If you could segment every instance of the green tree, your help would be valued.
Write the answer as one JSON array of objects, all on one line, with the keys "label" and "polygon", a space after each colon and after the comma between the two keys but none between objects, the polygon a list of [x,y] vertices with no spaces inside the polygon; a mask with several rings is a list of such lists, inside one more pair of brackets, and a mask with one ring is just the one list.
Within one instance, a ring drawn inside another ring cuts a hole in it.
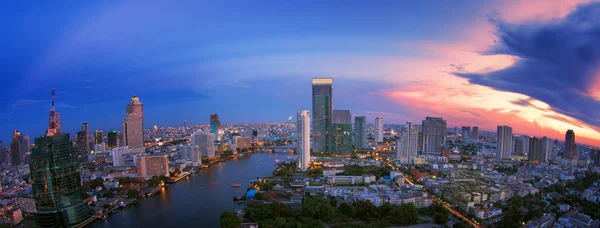
[{"label": "green tree", "polygon": [[323,198],[318,196],[308,196],[303,199],[301,214],[307,217],[323,221],[329,221],[333,217],[335,212],[333,207]]},{"label": "green tree", "polygon": [[339,208],[339,212],[344,215],[348,217],[349,218],[353,218],[355,215],[355,211],[354,207],[346,203],[341,203]]},{"label": "green tree", "polygon": [[91,181],[90,181],[89,185],[91,189],[96,189],[97,187],[101,187],[104,191],[105,187],[103,184],[104,180],[100,177],[98,177],[96,178]]},{"label": "green tree", "polygon": [[126,194],[126,198],[138,198],[141,194],[140,190],[136,189],[129,189]]},{"label": "green tree", "polygon": [[336,197],[331,196],[329,197],[329,201],[330,205],[334,208],[337,208],[337,204],[338,202]]},{"label": "green tree", "polygon": [[510,201],[511,205],[516,207],[517,208],[521,208],[524,204],[524,200],[520,195],[516,194],[510,199]]},{"label": "green tree", "polygon": [[105,211],[105,212],[110,210],[111,208],[112,207],[108,204],[106,203],[104,204],[103,205],[103,211]]},{"label": "green tree", "polygon": [[444,214],[440,213],[436,213],[433,218],[434,222],[437,224],[446,224],[448,221],[448,216]]},{"label": "green tree", "polygon": [[222,228],[237,228],[240,226],[241,222],[240,218],[235,213],[226,211],[220,214],[220,223]]}]

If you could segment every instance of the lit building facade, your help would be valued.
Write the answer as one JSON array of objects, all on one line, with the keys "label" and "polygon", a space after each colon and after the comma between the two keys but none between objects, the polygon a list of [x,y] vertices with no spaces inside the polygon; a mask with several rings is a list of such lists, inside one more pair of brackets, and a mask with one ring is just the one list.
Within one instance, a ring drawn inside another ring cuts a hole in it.
[{"label": "lit building facade", "polygon": [[529,147],[528,160],[531,162],[538,164],[544,162],[545,158],[544,148],[542,139],[536,138],[534,137],[529,139]]},{"label": "lit building facade", "polygon": [[125,146],[123,147],[118,147],[111,149],[111,154],[113,165],[114,167],[125,166],[125,155],[129,153],[128,149],[129,148]]},{"label": "lit building facade", "polygon": [[324,152],[329,152],[329,136],[331,124],[331,117],[333,110],[332,86],[333,82],[333,78],[312,78],[312,122],[313,152],[317,153]]},{"label": "lit building facade", "polygon": [[214,134],[215,136],[215,141],[222,141],[223,130],[217,113],[210,115],[210,133]]},{"label": "lit building facade", "polygon": [[298,162],[297,164],[299,169],[305,171],[308,169],[310,158],[310,115],[308,110],[298,111],[297,118],[297,131],[298,129],[297,135],[298,137],[297,142],[298,148],[296,152],[298,155]]},{"label": "lit building facade", "polygon": [[167,176],[169,175],[168,160],[168,155],[167,154],[163,155],[152,155],[136,156],[136,166],[138,177],[146,178],[150,178],[154,176],[159,176],[163,175]]},{"label": "lit building facade", "polygon": [[470,135],[471,140],[476,141],[480,140],[479,139],[479,131],[478,126],[473,126],[471,130]]},{"label": "lit building facade", "polygon": [[418,127],[413,125],[411,122],[407,122],[407,123],[400,133],[400,136],[397,142],[396,151],[396,158],[405,163],[411,162],[411,158],[417,157],[418,153],[418,136],[419,132]]},{"label": "lit building facade", "polygon": [[193,145],[198,146],[200,151],[203,156],[210,157],[214,157],[215,155],[215,148],[214,143],[215,139],[215,135],[211,133],[210,134],[200,133],[195,133],[190,136],[191,145]]},{"label": "lit building facade", "polygon": [[143,127],[143,105],[137,96],[132,96],[131,103],[127,105],[126,110],[126,115],[125,119],[123,123],[123,132],[124,146],[128,146],[130,149],[143,150],[144,146]]}]

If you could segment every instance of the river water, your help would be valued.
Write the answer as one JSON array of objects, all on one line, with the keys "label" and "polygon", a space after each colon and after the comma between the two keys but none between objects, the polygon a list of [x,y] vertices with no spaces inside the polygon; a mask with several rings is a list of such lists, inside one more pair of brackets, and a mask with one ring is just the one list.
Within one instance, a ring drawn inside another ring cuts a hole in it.
[{"label": "river water", "polygon": [[[233,195],[239,196],[244,195],[251,180],[255,180],[259,176],[266,176],[271,175],[277,160],[284,160],[288,154],[266,153],[256,153],[216,165],[205,169],[163,189],[162,191],[151,197],[142,199],[138,204],[128,209],[122,209],[112,215],[105,221],[98,220],[90,227],[101,228],[124,227],[128,228],[145,227],[187,227],[216,228],[220,227],[219,216],[223,211],[241,207],[233,204]],[[232,187],[232,184],[242,184],[240,188]]]}]

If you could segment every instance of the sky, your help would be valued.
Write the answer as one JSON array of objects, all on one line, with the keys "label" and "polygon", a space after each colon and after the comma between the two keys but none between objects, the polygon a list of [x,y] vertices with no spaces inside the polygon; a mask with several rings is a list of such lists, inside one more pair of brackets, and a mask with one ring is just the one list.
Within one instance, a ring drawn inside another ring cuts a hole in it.
[{"label": "sky", "polygon": [[563,139],[567,128],[575,131],[577,143],[600,146],[600,119],[596,115],[600,110],[600,3],[596,1],[505,0],[501,1],[338,1],[327,1],[88,1],[65,1],[30,4],[12,1],[0,2],[0,85],[0,138],[7,144],[14,129],[33,137],[41,135],[47,127],[52,87],[56,89],[56,109],[60,112],[63,131],[74,134],[85,121],[91,129],[120,130],[126,107],[133,95],[138,95],[144,106],[144,126],[182,126],[184,119],[190,124],[208,124],[210,114],[218,112],[221,122],[237,123],[285,121],[299,110],[311,110],[311,77],[333,77],[334,109],[349,109],[353,115],[366,115],[369,123],[382,116],[386,123],[420,122],[427,116],[439,116],[447,120],[448,126],[477,125],[483,130],[495,131],[497,125],[511,125],[514,133]]}]

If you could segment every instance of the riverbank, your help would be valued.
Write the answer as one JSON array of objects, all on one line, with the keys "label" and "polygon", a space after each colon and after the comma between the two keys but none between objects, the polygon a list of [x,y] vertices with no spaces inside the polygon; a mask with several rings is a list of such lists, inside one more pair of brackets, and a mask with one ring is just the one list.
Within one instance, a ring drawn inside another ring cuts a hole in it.
[{"label": "riverbank", "polygon": [[[219,227],[219,216],[221,212],[239,209],[231,197],[245,194],[247,185],[258,176],[267,176],[272,174],[276,161],[284,158],[287,154],[257,153],[246,154],[242,157],[220,160],[185,178],[181,178],[177,183],[170,184],[165,188],[161,188],[154,196],[141,198],[136,205],[126,209],[119,209],[118,213],[111,215],[106,221],[97,221],[90,227],[154,227],[158,222],[173,227],[188,227],[202,224],[206,227]],[[183,208],[198,208],[191,210],[180,210]],[[242,184],[242,187],[234,187],[233,184]]]}]

